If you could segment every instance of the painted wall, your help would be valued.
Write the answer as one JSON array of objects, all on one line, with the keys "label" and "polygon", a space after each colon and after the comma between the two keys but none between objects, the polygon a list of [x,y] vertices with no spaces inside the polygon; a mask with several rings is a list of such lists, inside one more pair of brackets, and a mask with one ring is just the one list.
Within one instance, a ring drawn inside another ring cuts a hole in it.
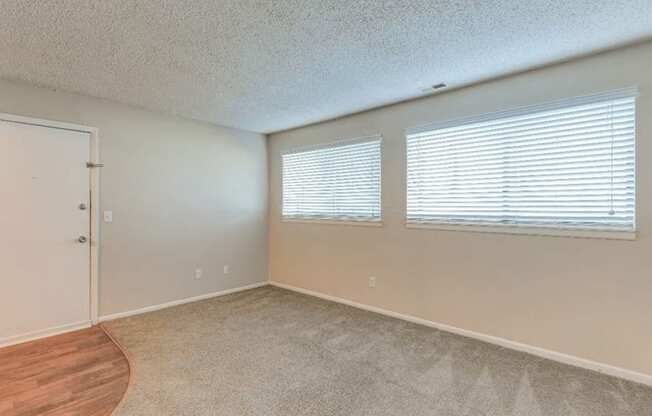
[{"label": "painted wall", "polygon": [[[270,270],[272,280],[430,320],[652,375],[652,76],[652,42],[369,112],[273,135],[269,138],[270,188]],[[642,93],[638,101],[638,240],[628,241],[528,236],[417,229],[406,229],[404,225],[405,203],[404,129],[417,125],[637,85]],[[383,134],[383,227],[348,226],[281,222],[280,208],[281,196],[280,151],[293,147],[367,135]],[[367,284],[368,276],[377,276],[377,287],[371,290]]]},{"label": "painted wall", "polygon": [[[0,81],[0,112],[87,125],[99,128],[101,160],[106,166],[101,173],[101,210],[113,210],[113,224],[101,224],[100,281],[100,316],[117,313],[267,280],[267,163],[266,138],[261,135],[154,113],[102,100]],[[197,267],[204,269],[202,279],[194,280],[194,272]],[[224,264],[230,265],[231,274],[223,275]]]}]

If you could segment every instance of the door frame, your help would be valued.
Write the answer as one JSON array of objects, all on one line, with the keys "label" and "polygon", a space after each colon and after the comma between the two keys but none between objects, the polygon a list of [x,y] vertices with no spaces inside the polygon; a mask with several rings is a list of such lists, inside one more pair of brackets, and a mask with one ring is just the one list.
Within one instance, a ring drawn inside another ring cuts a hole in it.
[{"label": "door frame", "polygon": [[[90,204],[89,257],[89,266],[90,313],[89,320],[93,326],[98,323],[99,309],[99,256],[101,239],[100,238],[100,168],[89,168]],[[65,122],[30,117],[4,113],[0,113],[0,120],[10,122],[52,128],[75,131],[89,134],[90,144],[90,152],[87,163],[100,163],[99,128]]]}]

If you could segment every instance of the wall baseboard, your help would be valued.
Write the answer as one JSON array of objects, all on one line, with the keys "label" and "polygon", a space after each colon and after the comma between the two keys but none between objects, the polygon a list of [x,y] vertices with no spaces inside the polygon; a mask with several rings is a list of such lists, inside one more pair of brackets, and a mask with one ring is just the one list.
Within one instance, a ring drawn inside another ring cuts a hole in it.
[{"label": "wall baseboard", "polygon": [[652,386],[652,375],[642,373],[558,352],[518,342],[495,336],[489,335],[452,326],[372,306],[294,286],[270,280],[270,285],[330,301],[414,323],[489,343],[510,349],[531,354],[540,357],[577,367],[594,371],[638,383]]},{"label": "wall baseboard", "polygon": [[113,314],[105,315],[99,317],[99,322],[104,322],[127,317],[155,311],[180,305],[222,296],[260,287],[270,284],[266,281],[243,286],[200,295],[155,305],[148,306],[146,307]]},{"label": "wall baseboard", "polygon": [[35,331],[15,336],[0,338],[0,348],[23,343],[43,338],[62,334],[91,327],[91,321],[89,320],[50,328],[43,330]]}]

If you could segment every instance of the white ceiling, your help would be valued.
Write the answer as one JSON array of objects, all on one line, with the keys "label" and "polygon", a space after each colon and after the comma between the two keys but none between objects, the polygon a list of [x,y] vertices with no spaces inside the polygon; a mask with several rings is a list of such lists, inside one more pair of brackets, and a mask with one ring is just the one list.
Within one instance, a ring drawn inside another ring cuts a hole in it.
[{"label": "white ceiling", "polygon": [[422,95],[420,88],[441,82],[459,86],[643,39],[652,35],[652,0],[426,0],[295,0],[275,1],[223,0],[0,0],[0,77],[109,99],[223,125],[267,133],[282,130]]}]

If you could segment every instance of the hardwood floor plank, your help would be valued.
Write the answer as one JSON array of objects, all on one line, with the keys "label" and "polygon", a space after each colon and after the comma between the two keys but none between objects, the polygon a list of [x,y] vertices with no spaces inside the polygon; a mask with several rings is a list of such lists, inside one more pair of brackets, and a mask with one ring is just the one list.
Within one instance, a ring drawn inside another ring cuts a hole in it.
[{"label": "hardwood floor plank", "polygon": [[63,415],[94,416],[108,416],[119,403],[128,386],[130,373],[129,363],[122,352],[100,327],[91,328],[0,349],[0,416],[29,416],[36,415],[59,416]]}]

